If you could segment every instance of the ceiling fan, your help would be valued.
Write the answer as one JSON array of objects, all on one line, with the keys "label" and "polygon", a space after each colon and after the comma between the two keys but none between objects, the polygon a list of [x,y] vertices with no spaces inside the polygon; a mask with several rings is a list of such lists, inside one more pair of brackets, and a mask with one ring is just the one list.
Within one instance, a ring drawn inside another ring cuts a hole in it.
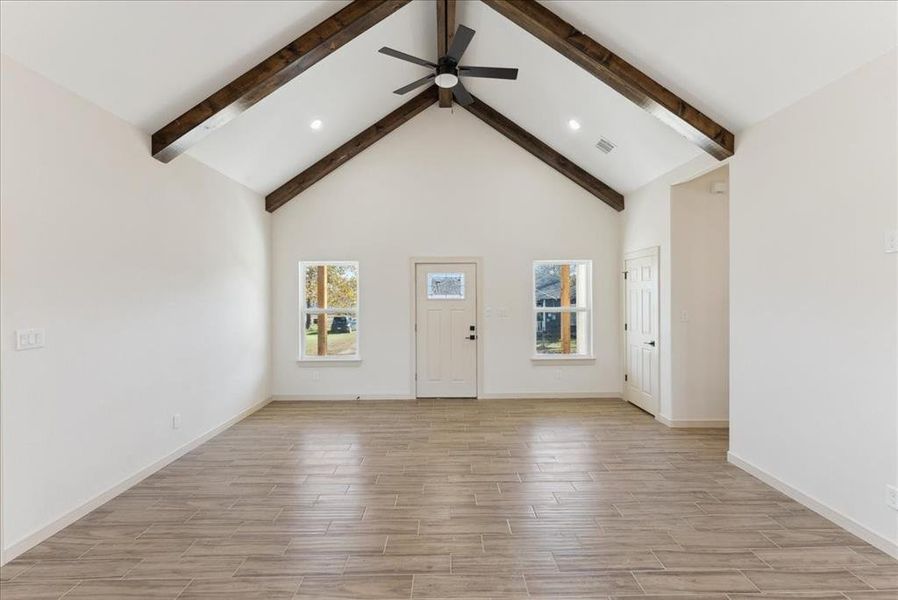
[{"label": "ceiling fan", "polygon": [[433,73],[398,89],[393,92],[400,95],[405,94],[433,80],[439,88],[451,89],[455,100],[462,106],[466,106],[472,103],[474,99],[461,82],[460,77],[475,77],[514,80],[517,78],[518,68],[463,66],[458,65],[462,56],[473,38],[475,31],[463,25],[459,25],[451,44],[445,56],[440,57],[437,64],[410,55],[388,47],[381,48],[379,52],[389,56],[434,69]]}]

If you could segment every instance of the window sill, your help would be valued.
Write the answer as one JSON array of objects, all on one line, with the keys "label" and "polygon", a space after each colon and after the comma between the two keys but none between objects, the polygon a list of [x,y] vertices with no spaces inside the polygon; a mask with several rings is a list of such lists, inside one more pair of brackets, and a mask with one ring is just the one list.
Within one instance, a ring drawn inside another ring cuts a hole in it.
[{"label": "window sill", "polygon": [[557,363],[574,364],[593,364],[596,360],[594,356],[567,356],[545,355],[537,355],[531,357],[531,361],[535,364],[553,364]]},{"label": "window sill", "polygon": [[339,358],[335,357],[321,358],[298,358],[297,361],[298,366],[303,367],[330,366],[359,366],[362,362],[360,356],[352,356],[354,357]]},{"label": "window sill", "polygon": [[535,365],[556,365],[560,363],[568,365],[590,365],[596,362],[596,356],[549,356],[537,355],[530,357],[530,361]]}]

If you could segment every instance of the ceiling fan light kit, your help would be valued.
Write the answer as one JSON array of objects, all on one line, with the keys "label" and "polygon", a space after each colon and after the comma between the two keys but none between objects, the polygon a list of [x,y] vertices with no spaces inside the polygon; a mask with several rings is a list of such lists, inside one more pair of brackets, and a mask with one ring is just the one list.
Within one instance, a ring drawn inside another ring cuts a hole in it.
[{"label": "ceiling fan light kit", "polygon": [[475,31],[463,25],[459,25],[450,47],[445,56],[440,57],[437,64],[418,58],[388,47],[380,48],[379,53],[434,69],[433,73],[394,91],[395,94],[403,95],[432,81],[439,87],[445,89],[451,89],[455,99],[462,107],[473,103],[474,99],[461,82],[461,77],[474,77],[513,80],[517,79],[518,69],[514,68],[463,66],[458,65],[462,56],[473,38]]},{"label": "ceiling fan light kit", "polygon": [[456,68],[452,66],[444,59],[440,59],[441,63],[437,68],[437,73],[435,79],[436,85],[442,88],[450,89],[459,83],[458,72]]}]

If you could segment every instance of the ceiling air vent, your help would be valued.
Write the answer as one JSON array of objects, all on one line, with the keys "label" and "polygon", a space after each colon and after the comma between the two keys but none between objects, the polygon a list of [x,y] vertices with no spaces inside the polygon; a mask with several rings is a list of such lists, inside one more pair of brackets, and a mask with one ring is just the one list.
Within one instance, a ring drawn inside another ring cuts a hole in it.
[{"label": "ceiling air vent", "polygon": [[596,146],[599,150],[606,154],[608,154],[615,148],[615,144],[603,137],[597,142]]}]

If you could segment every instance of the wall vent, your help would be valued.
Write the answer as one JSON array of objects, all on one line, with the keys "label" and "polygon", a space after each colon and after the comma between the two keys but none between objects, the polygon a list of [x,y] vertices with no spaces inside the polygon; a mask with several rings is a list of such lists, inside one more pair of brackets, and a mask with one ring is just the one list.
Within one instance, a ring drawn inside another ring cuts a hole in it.
[{"label": "wall vent", "polygon": [[605,138],[600,138],[596,146],[599,150],[606,154],[608,154],[615,148],[615,144]]}]

